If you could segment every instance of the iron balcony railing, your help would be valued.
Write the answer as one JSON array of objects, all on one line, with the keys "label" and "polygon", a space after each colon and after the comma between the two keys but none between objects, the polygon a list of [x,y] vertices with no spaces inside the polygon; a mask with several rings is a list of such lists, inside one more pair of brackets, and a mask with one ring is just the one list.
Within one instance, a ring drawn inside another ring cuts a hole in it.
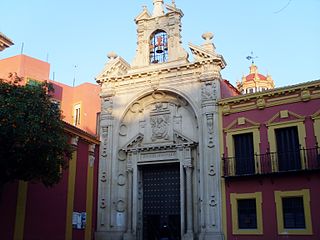
[{"label": "iron balcony railing", "polygon": [[279,152],[269,152],[265,154],[256,154],[252,156],[240,157],[223,157],[222,159],[223,163],[224,177],[246,176],[279,173],[297,171],[316,170],[320,170],[320,146],[315,148],[305,149],[298,149],[297,151]]}]

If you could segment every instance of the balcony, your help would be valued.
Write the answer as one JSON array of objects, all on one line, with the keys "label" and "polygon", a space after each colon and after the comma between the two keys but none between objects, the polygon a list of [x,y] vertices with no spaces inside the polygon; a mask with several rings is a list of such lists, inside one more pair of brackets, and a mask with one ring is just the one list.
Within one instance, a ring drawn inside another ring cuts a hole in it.
[{"label": "balcony", "polygon": [[237,157],[222,157],[224,178],[233,177],[248,176],[272,174],[305,171],[320,170],[320,147],[315,148],[307,149],[300,149],[296,151],[286,152],[269,152],[265,154],[250,156],[245,158]]}]

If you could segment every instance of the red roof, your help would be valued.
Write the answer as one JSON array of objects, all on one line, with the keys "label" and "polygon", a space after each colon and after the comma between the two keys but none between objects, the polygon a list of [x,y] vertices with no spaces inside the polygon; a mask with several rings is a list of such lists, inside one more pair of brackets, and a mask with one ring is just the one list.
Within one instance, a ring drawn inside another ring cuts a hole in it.
[{"label": "red roof", "polygon": [[[246,75],[246,81],[250,81],[254,80],[256,74],[252,73],[253,74],[249,74],[247,77]],[[267,79],[264,75],[260,74],[257,74],[259,79],[262,80],[266,80]]]}]

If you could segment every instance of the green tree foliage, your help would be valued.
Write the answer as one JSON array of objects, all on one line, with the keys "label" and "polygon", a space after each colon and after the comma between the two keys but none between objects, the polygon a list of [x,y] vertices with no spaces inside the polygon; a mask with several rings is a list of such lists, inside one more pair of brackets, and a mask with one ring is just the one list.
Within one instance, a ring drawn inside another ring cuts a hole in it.
[{"label": "green tree foliage", "polygon": [[18,180],[41,182],[46,186],[51,186],[59,182],[63,170],[67,165],[67,161],[71,155],[71,149],[64,131],[64,124],[61,118],[61,113],[57,105],[51,102],[49,93],[53,90],[51,85],[45,82],[37,85],[19,85],[19,78],[15,76],[14,81],[9,81],[0,80],[0,185],[11,181]]}]

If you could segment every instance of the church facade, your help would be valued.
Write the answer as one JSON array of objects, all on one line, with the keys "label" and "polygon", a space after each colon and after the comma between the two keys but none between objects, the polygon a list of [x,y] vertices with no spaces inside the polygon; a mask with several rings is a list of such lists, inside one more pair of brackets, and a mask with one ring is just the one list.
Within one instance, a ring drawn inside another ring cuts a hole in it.
[{"label": "church facade", "polygon": [[181,20],[183,13],[174,3],[165,5],[162,0],[153,0],[154,9],[151,15],[146,7],[135,19],[137,27],[137,49],[134,61],[130,64],[114,53],[108,54],[109,60],[96,81],[101,85],[100,146],[98,212],[96,239],[163,239],[170,237],[170,239],[223,239],[221,204],[221,175],[217,101],[224,95],[234,95],[236,90],[221,78],[220,72],[226,65],[223,57],[215,52],[215,47],[212,41],[213,35],[209,33],[202,34],[205,41],[201,46],[189,44],[194,60],[189,62],[187,53],[183,48],[181,42]]}]

